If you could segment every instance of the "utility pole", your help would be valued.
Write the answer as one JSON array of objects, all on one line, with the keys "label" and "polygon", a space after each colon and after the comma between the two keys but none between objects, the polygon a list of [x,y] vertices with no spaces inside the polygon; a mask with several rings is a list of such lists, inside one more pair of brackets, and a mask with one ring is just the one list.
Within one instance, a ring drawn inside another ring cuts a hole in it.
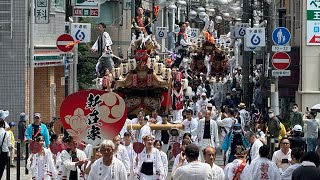
[{"label": "utility pole", "polygon": [[35,5],[35,1],[31,0],[30,13],[30,19],[29,30],[30,40],[29,49],[30,55],[29,53],[30,67],[30,73],[29,88],[30,92],[29,90],[29,123],[33,123],[34,105],[34,32],[35,16],[34,11]]},{"label": "utility pole", "polygon": [[[268,34],[269,40],[268,49],[268,53],[271,53],[272,51],[272,43],[271,39],[273,30],[277,27],[276,16],[277,16],[276,7],[276,0],[271,0],[271,2],[269,7],[269,11],[268,30]],[[271,77],[271,90],[270,109],[271,107],[274,111],[274,115],[279,115],[280,114],[279,109],[279,101],[278,82],[278,77]]]},{"label": "utility pole", "polygon": [[[249,77],[251,73],[250,72],[250,66],[252,59],[252,52],[248,51],[244,51],[244,48],[241,48],[241,49],[243,56],[243,62],[242,66],[243,70],[242,75],[242,82],[244,93],[244,103],[248,106],[246,107],[250,107],[252,94],[250,86],[250,79]],[[252,19],[252,0],[243,0],[242,6],[243,11],[242,20],[243,23],[249,23],[250,19],[251,20],[251,24],[250,26],[251,28],[253,24]]]}]

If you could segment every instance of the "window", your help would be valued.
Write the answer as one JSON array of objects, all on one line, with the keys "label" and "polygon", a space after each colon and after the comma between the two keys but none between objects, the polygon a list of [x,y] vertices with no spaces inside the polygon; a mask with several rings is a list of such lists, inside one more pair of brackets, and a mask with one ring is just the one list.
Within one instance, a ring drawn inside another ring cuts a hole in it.
[{"label": "window", "polygon": [[54,0],[55,5],[54,3],[55,9],[55,10],[62,11],[66,10],[65,9],[65,0]]},{"label": "window", "polygon": [[11,32],[12,22],[12,16],[11,11],[12,13],[12,6],[13,0],[2,0],[0,3],[0,33],[9,33]]}]

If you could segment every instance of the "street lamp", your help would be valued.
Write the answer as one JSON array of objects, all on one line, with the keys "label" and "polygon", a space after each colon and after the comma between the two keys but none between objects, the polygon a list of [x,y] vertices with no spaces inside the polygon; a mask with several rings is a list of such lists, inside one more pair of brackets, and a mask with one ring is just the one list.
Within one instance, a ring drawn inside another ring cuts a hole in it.
[{"label": "street lamp", "polygon": [[199,18],[202,20],[204,20],[204,18],[208,15],[204,12],[200,12],[199,14]]},{"label": "street lamp", "polygon": [[215,22],[217,23],[221,23],[223,19],[221,19],[223,18],[219,15],[215,17]]},{"label": "street lamp", "polygon": [[208,8],[210,9],[206,9],[208,15],[211,16],[215,15],[215,9],[213,8]]},{"label": "street lamp", "polygon": [[197,12],[193,10],[192,9],[189,13],[189,18],[192,19],[196,18],[197,14]]},{"label": "street lamp", "polygon": [[[186,1],[180,0],[177,2],[178,7],[178,11],[177,9],[178,13],[177,11],[178,21],[182,22],[180,21],[185,21],[185,17],[184,15],[186,11],[186,7],[187,5]],[[182,16],[180,15],[183,14]]]},{"label": "street lamp", "polygon": [[205,12],[205,8],[204,8],[200,6],[200,7],[197,8],[197,10],[200,14],[200,12]]}]

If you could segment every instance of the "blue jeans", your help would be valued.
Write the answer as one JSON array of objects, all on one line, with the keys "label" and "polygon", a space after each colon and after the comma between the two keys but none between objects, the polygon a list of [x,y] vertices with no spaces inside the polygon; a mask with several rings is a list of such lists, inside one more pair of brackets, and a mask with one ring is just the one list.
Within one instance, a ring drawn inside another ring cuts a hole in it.
[{"label": "blue jeans", "polygon": [[306,139],[307,145],[307,152],[314,151],[315,151],[315,149],[317,145],[317,139],[315,138],[308,138]]}]

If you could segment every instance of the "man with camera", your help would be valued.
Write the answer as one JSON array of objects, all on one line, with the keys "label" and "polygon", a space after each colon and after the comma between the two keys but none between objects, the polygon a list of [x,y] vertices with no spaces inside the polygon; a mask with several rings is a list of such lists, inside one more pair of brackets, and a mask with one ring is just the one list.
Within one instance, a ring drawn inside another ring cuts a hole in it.
[{"label": "man with camera", "polygon": [[279,168],[283,171],[285,171],[290,165],[291,157],[291,153],[290,142],[288,138],[285,137],[281,139],[280,144],[280,149],[274,152],[272,158],[272,162],[274,162],[277,166]]},{"label": "man with camera", "polygon": [[319,119],[315,119],[317,115],[317,112],[310,110],[312,111],[307,111],[303,118],[303,121],[306,126],[305,136],[307,144],[307,152],[314,151],[315,151],[317,145],[318,133],[320,127],[320,123]]}]

